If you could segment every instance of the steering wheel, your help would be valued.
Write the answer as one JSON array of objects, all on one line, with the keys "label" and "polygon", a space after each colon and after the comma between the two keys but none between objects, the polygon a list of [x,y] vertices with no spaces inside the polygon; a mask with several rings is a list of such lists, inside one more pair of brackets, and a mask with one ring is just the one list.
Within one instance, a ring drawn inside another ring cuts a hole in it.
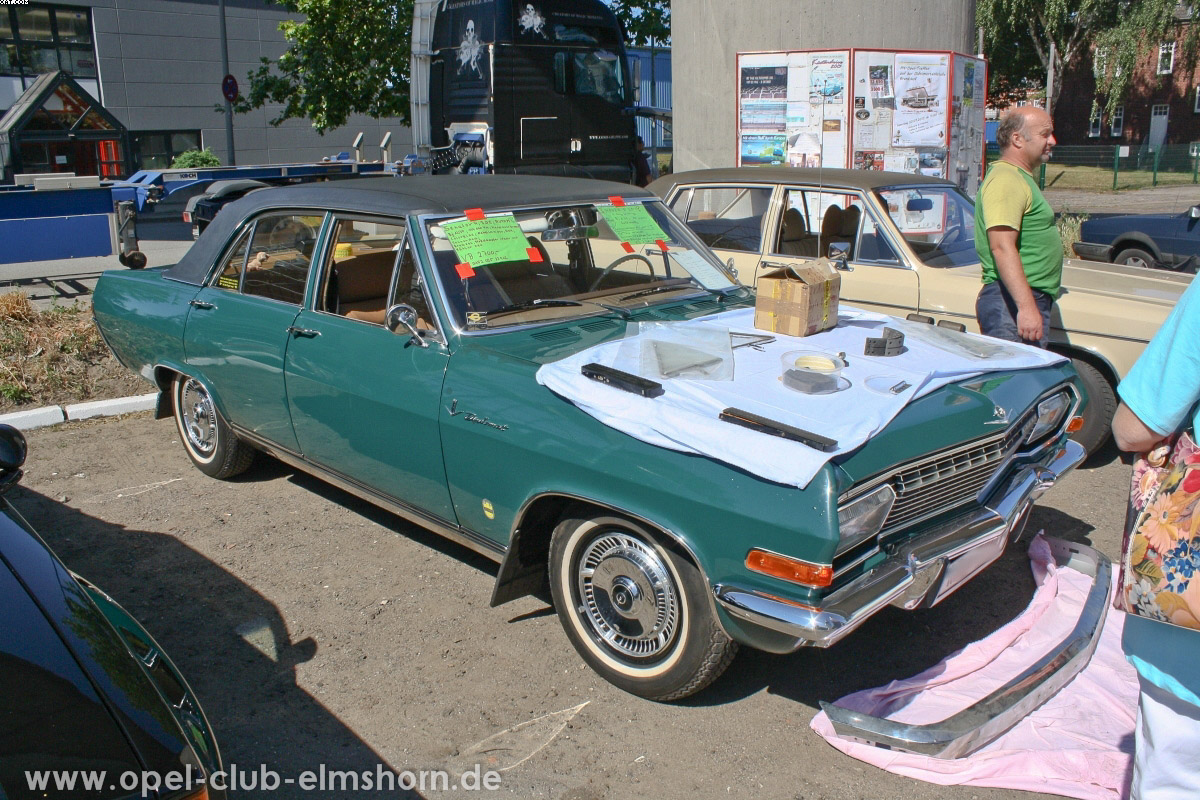
[{"label": "steering wheel", "polygon": [[943,245],[951,242],[961,240],[963,228],[962,225],[957,223],[949,226],[943,235],[935,241],[933,246],[935,250],[940,249]]},{"label": "steering wheel", "polygon": [[639,253],[624,254],[609,264],[593,282],[589,288],[589,291],[595,291],[600,284],[617,266],[627,261],[634,260],[640,260],[645,262],[652,277],[654,273],[653,263],[649,259]]}]

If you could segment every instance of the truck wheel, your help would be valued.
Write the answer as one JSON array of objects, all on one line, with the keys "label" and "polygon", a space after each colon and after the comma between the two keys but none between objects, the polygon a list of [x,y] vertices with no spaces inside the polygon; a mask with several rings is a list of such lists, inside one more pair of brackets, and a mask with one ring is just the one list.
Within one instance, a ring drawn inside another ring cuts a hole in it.
[{"label": "truck wheel", "polygon": [[553,532],[549,558],[551,593],[564,630],[579,654],[602,677],[627,692],[653,700],[666,701],[686,697],[706,687],[727,668],[739,647],[721,628],[712,607],[707,584],[693,563],[660,544],[654,535],[634,522],[613,516],[565,518]]},{"label": "truck wheel", "polygon": [[172,389],[175,421],[186,452],[196,467],[210,477],[221,479],[232,477],[246,470],[254,459],[255,450],[239,440],[221,416],[205,386],[194,378],[180,375],[175,378]]},{"label": "truck wheel", "polygon": [[1125,248],[1114,258],[1113,263],[1118,264],[1138,267],[1153,268],[1157,262],[1153,255],[1139,248]]},{"label": "truck wheel", "polygon": [[1115,388],[1099,370],[1089,363],[1078,358],[1072,358],[1072,363],[1088,396],[1088,404],[1083,414],[1085,422],[1082,428],[1070,436],[1083,447],[1089,455],[1097,451],[1108,439],[1111,433],[1112,419],[1117,406]]}]

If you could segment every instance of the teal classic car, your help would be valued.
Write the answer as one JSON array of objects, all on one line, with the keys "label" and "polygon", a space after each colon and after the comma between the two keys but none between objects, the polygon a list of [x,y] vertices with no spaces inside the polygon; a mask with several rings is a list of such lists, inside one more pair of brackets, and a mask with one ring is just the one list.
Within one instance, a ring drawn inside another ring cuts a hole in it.
[{"label": "teal classic car", "polygon": [[[174,414],[187,456],[206,474],[225,479],[246,469],[259,451],[276,457],[498,561],[493,605],[539,591],[547,582],[567,636],[588,664],[616,686],[645,697],[668,701],[695,693],[722,674],[740,644],[777,653],[834,644],[887,604],[913,608],[935,604],[994,560],[1019,535],[1031,503],[1083,457],[1066,432],[1085,402],[1068,360],[946,379],[933,388],[890,382],[881,395],[890,415],[857,441],[823,442],[836,426],[853,430],[867,403],[847,398],[827,424],[808,427],[808,444],[785,440],[794,425],[763,431],[728,425],[727,439],[753,459],[788,445],[810,469],[793,480],[788,459],[775,460],[782,473],[767,478],[733,459],[621,429],[651,424],[650,417],[588,408],[590,398],[666,410],[685,387],[708,392],[702,371],[721,362],[752,378],[747,359],[780,364],[775,351],[822,341],[721,329],[726,318],[745,325],[756,299],[657,197],[628,185],[530,176],[419,176],[264,189],[227,206],[177,266],[104,273],[94,295],[94,313],[101,332],[121,361],[160,389],[159,417]],[[590,353],[628,345],[648,330],[683,333],[672,358],[703,338],[725,354],[644,374],[602,363],[562,370]],[[573,402],[548,387],[554,369],[583,381],[583,394]],[[845,321],[828,334],[864,336],[877,323],[843,308]],[[868,363],[860,343],[845,374]],[[736,405],[763,416],[749,393]],[[701,424],[680,436],[704,437]]]}]

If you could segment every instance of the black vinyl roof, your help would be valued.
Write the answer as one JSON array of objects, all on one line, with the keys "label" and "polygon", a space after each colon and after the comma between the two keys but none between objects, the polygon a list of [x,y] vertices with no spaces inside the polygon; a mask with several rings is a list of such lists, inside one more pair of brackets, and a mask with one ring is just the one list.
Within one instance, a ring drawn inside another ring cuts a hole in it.
[{"label": "black vinyl roof", "polygon": [[274,208],[359,213],[390,216],[459,213],[471,208],[496,209],[545,204],[567,205],[603,201],[612,196],[633,198],[654,197],[651,192],[628,184],[585,179],[519,175],[420,175],[399,177],[364,177],[256,190],[223,208],[196,242],[176,265],[164,271],[166,277],[188,283],[202,284],[227,241],[244,220],[262,211]]}]

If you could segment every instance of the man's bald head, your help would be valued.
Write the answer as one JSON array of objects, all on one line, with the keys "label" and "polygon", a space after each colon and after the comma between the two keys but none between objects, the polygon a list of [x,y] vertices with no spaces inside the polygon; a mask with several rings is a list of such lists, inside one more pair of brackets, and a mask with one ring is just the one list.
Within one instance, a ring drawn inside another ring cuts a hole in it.
[{"label": "man's bald head", "polygon": [[1049,115],[1042,109],[1035,106],[1019,106],[1011,109],[1004,114],[997,129],[996,137],[997,143],[1002,153],[1011,146],[1014,134],[1026,134],[1030,127],[1050,121]]}]

